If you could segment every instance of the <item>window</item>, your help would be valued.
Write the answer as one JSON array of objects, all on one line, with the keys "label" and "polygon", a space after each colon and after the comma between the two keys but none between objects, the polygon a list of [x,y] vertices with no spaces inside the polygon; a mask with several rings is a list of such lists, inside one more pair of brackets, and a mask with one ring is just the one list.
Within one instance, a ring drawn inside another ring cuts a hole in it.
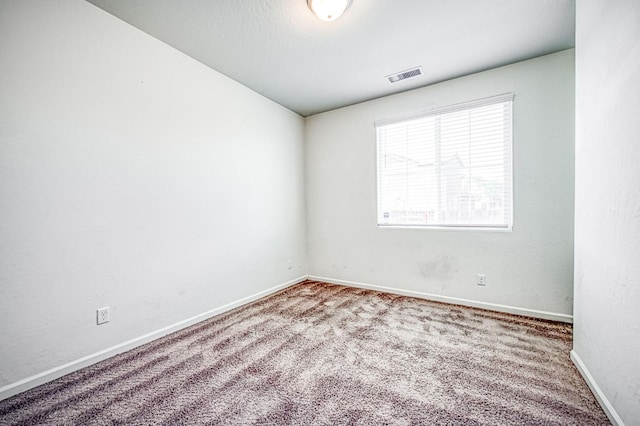
[{"label": "window", "polygon": [[513,93],[451,106],[407,117],[377,121],[378,226],[458,227],[469,228],[512,229],[512,111]]}]

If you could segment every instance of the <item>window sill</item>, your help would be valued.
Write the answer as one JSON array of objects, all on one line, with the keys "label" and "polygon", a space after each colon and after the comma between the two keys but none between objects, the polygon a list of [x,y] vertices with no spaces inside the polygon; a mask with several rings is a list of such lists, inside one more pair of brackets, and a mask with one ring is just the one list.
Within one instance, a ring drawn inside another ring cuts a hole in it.
[{"label": "window sill", "polygon": [[376,226],[380,229],[409,229],[416,230],[416,229],[425,230],[458,231],[473,231],[507,233],[513,232],[513,226],[505,227],[475,226],[448,226],[426,225],[393,225],[379,224]]}]

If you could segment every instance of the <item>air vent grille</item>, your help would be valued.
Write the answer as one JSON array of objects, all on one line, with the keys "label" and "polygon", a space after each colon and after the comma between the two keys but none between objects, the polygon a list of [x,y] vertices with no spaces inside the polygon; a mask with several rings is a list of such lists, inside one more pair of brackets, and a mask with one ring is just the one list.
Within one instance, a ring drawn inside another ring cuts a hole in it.
[{"label": "air vent grille", "polygon": [[391,83],[395,83],[399,81],[407,79],[416,77],[422,75],[422,67],[417,67],[415,68],[398,73],[386,76],[386,79]]}]

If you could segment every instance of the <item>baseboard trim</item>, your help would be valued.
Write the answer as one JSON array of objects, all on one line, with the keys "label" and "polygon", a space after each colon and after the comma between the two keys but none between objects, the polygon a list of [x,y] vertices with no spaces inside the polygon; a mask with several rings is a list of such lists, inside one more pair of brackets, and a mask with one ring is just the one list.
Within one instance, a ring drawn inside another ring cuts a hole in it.
[{"label": "baseboard trim", "polygon": [[587,384],[605,413],[613,425],[618,426],[625,426],[623,421],[593,378],[588,369],[579,356],[574,350],[570,350],[570,355],[571,359]]},{"label": "baseboard trim", "polygon": [[[570,315],[528,309],[439,295],[370,284],[310,275],[306,275],[259,292],[160,329],[92,354],[4,386],[0,388],[0,401],[58,378],[116,355],[125,352],[169,334],[274,293],[304,281],[308,279],[353,287],[380,291],[407,296],[448,303],[474,307],[495,311],[571,323],[574,318]],[[591,388],[591,383],[585,376],[579,365],[578,368]],[[592,387],[592,390],[600,402],[599,394]],[[615,413],[619,425],[624,425]],[[572,350],[572,359],[577,364]],[[609,412],[603,407],[609,417]]]},{"label": "baseboard trim", "polygon": [[160,329],[92,354],[4,386],[0,388],[0,401],[22,392],[46,383],[78,370],[132,349],[215,316],[282,290],[306,280],[308,276],[303,276],[275,286],[214,309],[205,312]]},{"label": "baseboard trim", "polygon": [[374,290],[435,301],[472,307],[513,314],[568,323],[573,323],[573,315],[536,310],[478,301],[415,291],[351,281],[308,275],[308,279],[359,288]]}]

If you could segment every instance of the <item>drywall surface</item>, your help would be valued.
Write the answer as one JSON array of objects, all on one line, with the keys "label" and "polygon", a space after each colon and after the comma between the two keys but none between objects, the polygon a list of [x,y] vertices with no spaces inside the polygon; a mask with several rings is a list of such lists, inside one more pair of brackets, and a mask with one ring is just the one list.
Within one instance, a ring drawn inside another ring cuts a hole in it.
[{"label": "drywall surface", "polygon": [[574,348],[596,383],[621,420],[628,425],[640,424],[640,369],[637,364],[640,346],[640,96],[640,3],[633,0],[612,2],[604,0],[580,0],[577,4],[576,71],[576,176]]},{"label": "drywall surface", "polygon": [[[304,153],[304,120],[300,117],[82,0],[40,1],[1,1],[0,6],[0,286],[0,387],[305,275]],[[96,326],[96,308],[110,306],[112,322]]]},{"label": "drywall surface", "polygon": [[[574,66],[573,49],[438,84],[306,118],[306,171],[309,275],[329,278],[563,314],[571,314],[573,283]],[[374,121],[404,115],[514,91],[514,232],[378,228],[376,216],[376,139]],[[476,285],[476,274],[486,274],[487,286],[481,287]]]}]

